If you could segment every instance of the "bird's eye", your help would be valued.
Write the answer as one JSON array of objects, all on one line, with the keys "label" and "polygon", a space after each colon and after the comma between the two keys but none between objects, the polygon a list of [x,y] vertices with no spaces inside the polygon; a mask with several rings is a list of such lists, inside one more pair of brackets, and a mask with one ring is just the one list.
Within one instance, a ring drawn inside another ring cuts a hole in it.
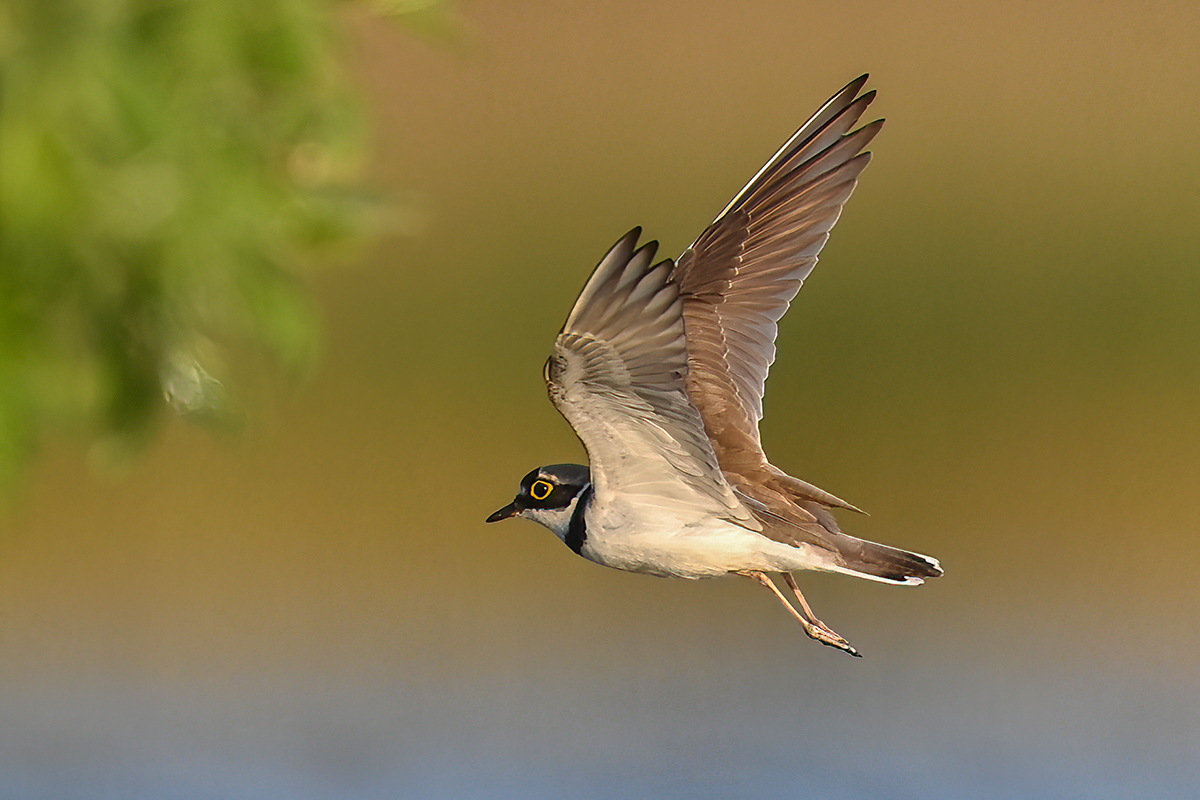
[{"label": "bird's eye", "polygon": [[530,486],[530,494],[533,499],[540,501],[544,500],[549,497],[553,489],[553,485],[545,480],[537,480]]}]

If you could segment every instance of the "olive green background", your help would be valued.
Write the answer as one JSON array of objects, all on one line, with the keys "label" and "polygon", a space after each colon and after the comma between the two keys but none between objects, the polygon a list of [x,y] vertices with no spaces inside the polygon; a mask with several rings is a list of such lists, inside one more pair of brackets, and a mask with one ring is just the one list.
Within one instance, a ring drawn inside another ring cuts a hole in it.
[{"label": "olive green background", "polygon": [[[345,42],[374,117],[372,184],[402,199],[395,233],[353,263],[312,278],[327,334],[319,371],[308,385],[265,380],[249,387],[245,430],[234,436],[176,424],[120,477],[96,477],[84,451],[51,443],[0,536],[0,793],[6,797],[802,797],[1189,797],[1200,780],[1200,348],[1200,10],[1193,2],[791,3],[764,2],[460,3],[463,32],[451,45],[423,42],[350,7]],[[861,662],[810,642],[770,596],[747,581],[674,582],[605,570],[580,559],[533,523],[482,524],[534,465],[583,459],[581,447],[544,397],[540,365],[588,272],[612,242],[635,224],[678,254],[801,121],[836,89],[866,70],[880,96],[867,115],[888,117],[863,180],[784,325],[765,403],[764,444],[776,464],[867,509],[872,517],[840,516],[848,531],[940,557],[947,575],[916,590],[828,576],[801,576],[816,612],[864,653]]]}]

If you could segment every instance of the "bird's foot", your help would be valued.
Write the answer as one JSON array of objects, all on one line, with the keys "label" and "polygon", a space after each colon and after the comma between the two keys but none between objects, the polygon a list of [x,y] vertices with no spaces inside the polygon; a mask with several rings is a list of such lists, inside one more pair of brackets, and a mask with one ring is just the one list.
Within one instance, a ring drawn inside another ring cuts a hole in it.
[{"label": "bird's foot", "polygon": [[855,657],[861,657],[860,653],[846,640],[817,618],[812,612],[793,577],[788,573],[783,573],[785,580],[794,591],[801,605],[801,610],[794,607],[765,573],[755,570],[747,570],[736,573],[754,580],[769,589],[802,626],[808,636],[823,644],[842,650]]},{"label": "bird's foot", "polygon": [[800,620],[807,635],[820,643],[842,650],[854,657],[861,658],[861,654],[843,637],[819,620],[814,618],[812,622]]}]

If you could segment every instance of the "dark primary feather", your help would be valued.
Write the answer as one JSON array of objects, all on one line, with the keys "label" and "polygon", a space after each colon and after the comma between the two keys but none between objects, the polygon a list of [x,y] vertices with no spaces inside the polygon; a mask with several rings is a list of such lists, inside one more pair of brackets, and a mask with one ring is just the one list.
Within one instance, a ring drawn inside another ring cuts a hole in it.
[{"label": "dark primary feather", "polygon": [[820,252],[871,155],[863,150],[882,126],[882,119],[853,130],[875,94],[859,94],[867,80],[864,75],[841,90],[798,130],[678,260],[673,278],[680,286],[688,350],[688,396],[699,411],[723,473],[764,526],[764,534],[783,542],[812,544],[839,553],[849,567],[885,577],[933,574],[922,558],[842,534],[827,507],[858,509],[833,495],[785,473],[770,464],[762,449],[758,427],[766,378],[776,354],[777,324],[815,265]]},{"label": "dark primary feather", "polygon": [[[880,121],[849,133],[875,94],[857,95],[866,81],[865,75],[844,88],[806,122],[679,259],[673,276],[679,284],[688,342],[688,395],[700,412],[723,470],[750,478],[770,467],[760,445],[758,426],[766,377],[775,357],[777,323],[815,265],[819,253],[870,156],[860,152],[880,128]],[[813,499],[829,505],[847,505],[823,492]]]}]

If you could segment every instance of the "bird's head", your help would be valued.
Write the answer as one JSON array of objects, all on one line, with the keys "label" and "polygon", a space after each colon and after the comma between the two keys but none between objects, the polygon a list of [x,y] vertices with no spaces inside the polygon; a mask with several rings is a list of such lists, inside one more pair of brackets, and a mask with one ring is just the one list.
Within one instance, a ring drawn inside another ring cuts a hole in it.
[{"label": "bird's head", "polygon": [[489,516],[486,521],[490,523],[516,516],[524,517],[540,523],[554,532],[561,538],[565,537],[570,525],[570,521],[580,497],[590,485],[590,470],[586,467],[573,464],[559,464],[540,467],[529,472],[521,481],[520,490],[512,502]]}]

